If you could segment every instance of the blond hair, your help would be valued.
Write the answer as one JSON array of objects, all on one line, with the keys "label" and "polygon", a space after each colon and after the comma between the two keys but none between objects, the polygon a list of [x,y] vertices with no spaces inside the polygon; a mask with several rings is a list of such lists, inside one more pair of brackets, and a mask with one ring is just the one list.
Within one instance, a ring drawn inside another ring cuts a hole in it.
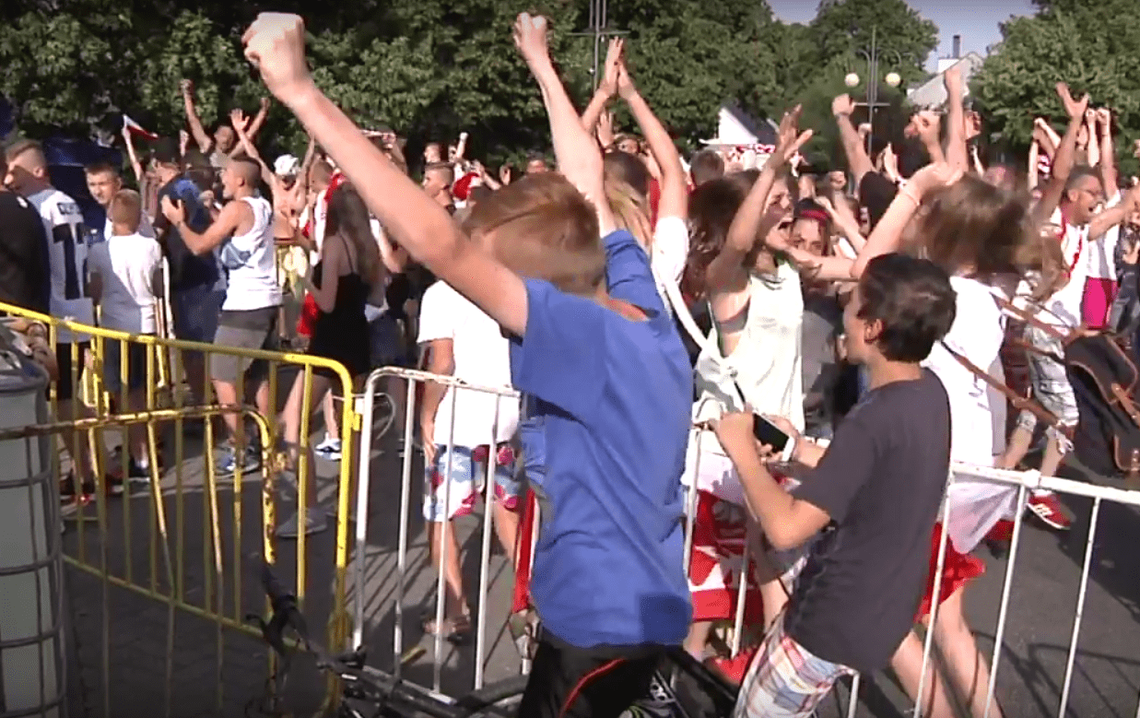
[{"label": "blond hair", "polygon": [[604,181],[605,196],[612,212],[617,226],[630,232],[648,253],[652,251],[653,234],[648,203],[645,197],[641,195],[628,183],[607,174]]},{"label": "blond hair", "polygon": [[132,233],[137,231],[141,221],[141,212],[142,202],[139,193],[130,189],[124,189],[117,192],[112,198],[108,208],[108,215],[113,224],[123,225]]}]

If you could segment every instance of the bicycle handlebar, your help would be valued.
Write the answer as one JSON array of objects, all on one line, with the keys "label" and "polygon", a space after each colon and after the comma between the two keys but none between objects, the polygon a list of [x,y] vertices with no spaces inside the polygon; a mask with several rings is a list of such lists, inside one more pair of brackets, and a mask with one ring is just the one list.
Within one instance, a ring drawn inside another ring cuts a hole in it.
[{"label": "bicycle handlebar", "polygon": [[271,564],[263,563],[261,574],[262,585],[270,602],[272,613],[268,622],[255,614],[247,617],[260,625],[263,638],[286,662],[286,671],[291,653],[285,643],[285,630],[291,627],[296,632],[305,653],[314,655],[318,668],[333,673],[353,686],[357,698],[374,702],[391,712],[380,715],[425,715],[431,718],[465,718],[467,712],[457,705],[450,705],[405,684],[399,679],[384,673],[365,673],[362,669],[364,662],[364,651],[359,649],[342,657],[332,657],[310,640],[305,620],[299,609],[296,596],[284,588],[273,572]]}]

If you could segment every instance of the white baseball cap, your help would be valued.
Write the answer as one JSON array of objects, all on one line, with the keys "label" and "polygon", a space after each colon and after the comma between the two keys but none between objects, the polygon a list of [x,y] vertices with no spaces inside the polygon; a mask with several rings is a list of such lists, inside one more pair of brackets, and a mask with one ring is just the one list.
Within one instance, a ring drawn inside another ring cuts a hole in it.
[{"label": "white baseball cap", "polygon": [[294,176],[299,173],[300,165],[300,161],[294,156],[290,154],[285,154],[277,158],[274,164],[274,173],[280,176]]}]

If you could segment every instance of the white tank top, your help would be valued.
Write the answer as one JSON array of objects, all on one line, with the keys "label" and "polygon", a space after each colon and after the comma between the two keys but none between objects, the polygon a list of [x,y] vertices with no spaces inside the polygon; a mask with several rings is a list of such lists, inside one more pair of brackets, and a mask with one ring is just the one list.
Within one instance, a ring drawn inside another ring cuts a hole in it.
[{"label": "white tank top", "polygon": [[230,241],[236,251],[248,257],[241,266],[230,270],[226,297],[223,306],[223,310],[252,310],[281,305],[281,293],[277,279],[272,206],[264,197],[245,197],[240,200],[248,204],[254,216],[253,225],[247,233],[233,237]]},{"label": "white tank top", "polygon": [[[785,417],[801,432],[804,426],[801,354],[803,303],[801,284],[798,273],[790,264],[784,263],[778,266],[775,280],[750,275],[750,296],[744,330],[733,352],[724,359],[736,372],[736,382],[745,399],[755,412]],[[697,375],[696,382],[702,400],[716,392]],[[709,338],[719,346],[718,328],[714,324]]]}]

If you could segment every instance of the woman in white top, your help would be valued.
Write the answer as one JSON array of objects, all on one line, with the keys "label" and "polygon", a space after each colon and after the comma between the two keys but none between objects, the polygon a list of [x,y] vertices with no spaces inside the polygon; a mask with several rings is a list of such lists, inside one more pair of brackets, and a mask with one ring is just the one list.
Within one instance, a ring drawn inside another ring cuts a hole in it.
[{"label": "woman in white top", "polygon": [[[800,348],[803,306],[800,271],[809,271],[819,279],[850,278],[850,259],[812,258],[789,247],[791,201],[783,169],[811,132],[797,134],[798,109],[781,121],[778,146],[753,184],[749,173],[713,180],[696,189],[691,200],[693,238],[684,286],[690,299],[708,299],[713,326],[696,365],[698,398],[693,414],[696,421],[712,420],[723,410],[743,411],[745,403],[755,412],[786,417],[800,430],[803,426],[803,396]],[[742,535],[731,547],[729,524],[737,519],[718,519],[719,528],[699,525],[718,513],[743,515],[744,497],[735,470],[712,431],[701,431],[690,445],[683,482],[689,485],[696,481],[700,496],[694,536],[717,534],[717,553],[727,562],[722,550],[736,552],[743,549]],[[703,649],[709,620],[726,617],[717,613],[736,599],[723,600],[716,595],[731,588],[724,568],[710,580],[702,575],[691,576],[696,622],[686,647],[695,655]],[[765,625],[777,616],[787,597],[770,566],[755,552]],[[755,597],[747,595],[750,608],[746,608],[746,621],[757,620]],[[703,560],[711,548],[694,544],[694,557]],[[723,588],[716,576],[725,576]]]},{"label": "woman in white top", "polygon": [[[1024,276],[1032,276],[1035,297],[1047,297],[1061,276],[1061,262],[1056,243],[1044,240],[1035,223],[1026,200],[974,176],[964,176],[942,163],[918,171],[893,201],[857,259],[853,273],[856,277],[873,257],[907,246],[924,254],[948,271],[957,294],[955,322],[942,343],[934,347],[926,364],[945,384],[951,408],[951,459],[989,467],[1004,448],[1005,399],[960,360],[959,356],[1002,382],[999,353],[1005,333],[1001,299],[1008,299]],[[951,513],[934,636],[953,687],[968,700],[974,717],[985,715],[989,673],[961,611],[964,586],[984,571],[984,564],[968,554],[1002,516],[1012,509],[1017,491],[1005,485],[958,478],[947,493]],[[923,644],[913,633],[902,644],[891,663],[911,698],[917,695],[922,665]],[[924,714],[937,718],[952,715],[938,671],[923,682],[928,689]],[[932,542],[931,572],[919,618],[927,622],[933,598],[934,570],[943,527],[936,525]],[[990,706],[989,716],[1001,716],[997,704]]]}]

